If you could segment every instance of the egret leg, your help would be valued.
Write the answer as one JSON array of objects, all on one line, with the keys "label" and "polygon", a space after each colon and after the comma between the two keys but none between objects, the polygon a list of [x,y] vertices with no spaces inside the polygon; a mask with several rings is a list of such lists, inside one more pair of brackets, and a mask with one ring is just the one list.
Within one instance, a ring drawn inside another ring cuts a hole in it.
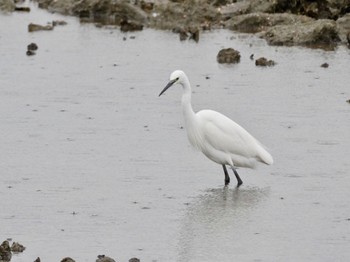
[{"label": "egret leg", "polygon": [[243,184],[243,182],[240,177],[238,173],[235,168],[232,167],[232,169],[236,177],[238,184],[237,182],[237,187],[238,187]]},{"label": "egret leg", "polygon": [[230,182],[230,178],[227,170],[225,165],[221,165],[223,166],[223,168],[225,175],[225,185],[228,185]]}]

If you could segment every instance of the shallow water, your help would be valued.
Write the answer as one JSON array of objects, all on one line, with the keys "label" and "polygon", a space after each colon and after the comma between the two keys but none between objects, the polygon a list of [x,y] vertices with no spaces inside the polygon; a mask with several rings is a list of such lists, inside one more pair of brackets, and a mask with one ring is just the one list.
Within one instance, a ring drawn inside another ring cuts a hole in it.
[{"label": "shallow water", "polygon": [[[331,52],[294,47],[290,48],[267,46],[264,41],[255,37],[224,31],[203,33],[198,44],[192,41],[180,42],[176,34],[153,30],[124,34],[117,29],[98,28],[88,24],[81,24],[74,18],[47,13],[32,7],[32,13],[0,14],[0,142],[1,146],[0,177],[0,241],[10,238],[27,246],[24,253],[14,256],[13,261],[33,261],[38,256],[44,261],[58,261],[67,255],[78,261],[93,261],[98,254],[105,254],[123,262],[135,256],[145,261],[345,261],[350,257],[350,183],[349,168],[350,128],[349,83],[350,51],[344,48]],[[180,107],[181,88],[172,88],[162,97],[158,97],[171,72],[180,67],[189,77],[194,90],[193,103],[195,109],[211,108],[222,112],[242,125],[268,147],[275,160],[274,166],[259,166],[257,170],[239,169],[244,185],[236,190],[234,182],[225,189],[222,168],[192,149],[186,138]],[[241,52],[241,62],[233,67],[216,64],[216,55],[222,47],[233,47]],[[69,25],[56,27],[53,31],[28,33],[27,26],[30,22],[43,24],[56,19],[65,19]],[[259,68],[248,58],[252,54],[275,60],[277,65],[271,68]],[[35,56],[26,57],[26,46],[33,41],[40,47]],[[319,66],[325,61],[331,65],[326,69]]]}]

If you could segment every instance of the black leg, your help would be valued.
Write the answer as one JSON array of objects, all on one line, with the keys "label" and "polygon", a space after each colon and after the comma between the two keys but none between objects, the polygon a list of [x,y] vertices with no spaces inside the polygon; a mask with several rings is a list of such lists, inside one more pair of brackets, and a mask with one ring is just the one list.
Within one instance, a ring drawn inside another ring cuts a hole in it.
[{"label": "black leg", "polygon": [[225,165],[223,165],[222,164],[225,175],[225,185],[228,185],[230,182],[230,178]]},{"label": "black leg", "polygon": [[237,171],[232,167],[232,169],[236,177],[238,184],[237,182],[237,187],[238,187],[243,184],[243,182],[240,177]]}]

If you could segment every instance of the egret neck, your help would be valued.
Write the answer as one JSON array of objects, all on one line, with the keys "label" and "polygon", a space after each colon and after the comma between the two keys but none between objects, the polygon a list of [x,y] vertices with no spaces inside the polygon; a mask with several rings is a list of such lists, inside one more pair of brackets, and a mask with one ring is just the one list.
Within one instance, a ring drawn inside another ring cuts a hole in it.
[{"label": "egret neck", "polygon": [[184,77],[183,81],[181,84],[183,88],[183,93],[181,101],[182,105],[182,109],[184,117],[187,134],[190,142],[195,148],[200,149],[201,149],[199,141],[200,140],[200,133],[197,127],[197,117],[194,111],[193,110],[191,103],[191,87],[189,81],[187,77]]}]

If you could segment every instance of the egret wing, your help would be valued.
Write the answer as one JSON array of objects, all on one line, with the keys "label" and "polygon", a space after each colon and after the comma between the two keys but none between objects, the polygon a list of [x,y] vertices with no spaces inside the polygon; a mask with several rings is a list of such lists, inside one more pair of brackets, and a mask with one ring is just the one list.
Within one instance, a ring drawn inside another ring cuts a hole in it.
[{"label": "egret wing", "polygon": [[227,117],[217,112],[210,110],[203,110],[197,113],[200,118],[200,123],[203,134],[202,134],[205,140],[209,145],[218,150],[228,153],[248,157],[246,158],[254,157],[256,153],[256,145],[260,146],[256,139],[252,136],[242,127]]}]

